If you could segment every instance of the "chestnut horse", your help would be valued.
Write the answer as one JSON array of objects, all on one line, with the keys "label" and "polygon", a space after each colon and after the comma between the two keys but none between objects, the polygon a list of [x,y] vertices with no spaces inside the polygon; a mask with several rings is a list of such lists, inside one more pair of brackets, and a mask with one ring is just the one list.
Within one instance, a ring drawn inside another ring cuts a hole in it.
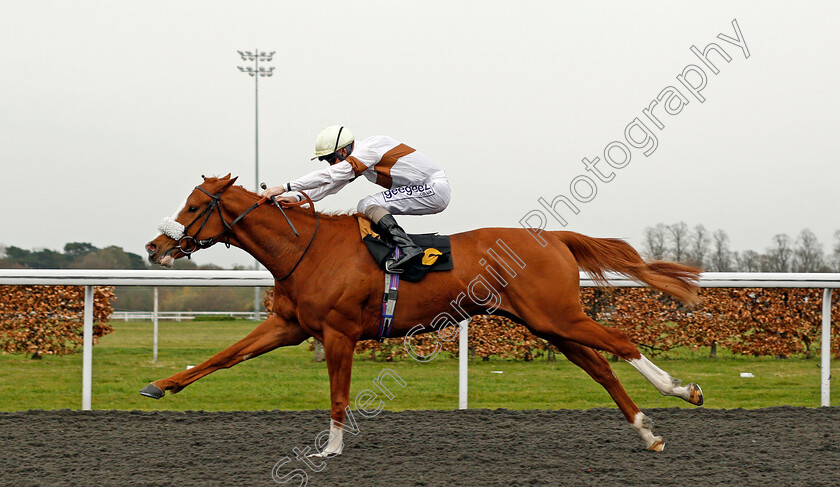
[{"label": "chestnut horse", "polygon": [[[330,439],[319,457],[341,454],[344,421],[349,402],[351,370],[356,342],[377,338],[383,295],[383,272],[377,267],[360,238],[357,216],[317,214],[313,208],[287,206],[284,213],[256,194],[236,185],[230,176],[208,178],[190,194],[169,224],[176,230],[167,230],[146,245],[150,262],[172,267],[174,260],[221,241],[244,249],[275,275],[274,302],[267,319],[239,341],[200,364],[150,384],[140,393],[159,399],[168,391],[175,393],[208,374],[284,346],[298,345],[311,336],[323,342],[330,381]],[[439,330],[443,316],[452,317],[456,310],[460,319],[493,311],[526,326],[531,332],[555,345],[562,353],[604,387],[650,450],[661,451],[665,445],[661,437],[653,435],[651,422],[628,396],[599,349],[628,361],[664,395],[677,396],[695,405],[703,404],[702,390],[694,383],[685,386],[648,360],[622,332],[599,324],[584,314],[579,297],[579,267],[603,283],[606,270],[624,274],[687,303],[695,303],[699,270],[671,262],[644,262],[633,248],[622,240],[593,238],[566,231],[534,233],[522,228],[486,228],[451,235],[451,248],[455,266],[453,271],[429,273],[421,282],[402,282],[390,336],[412,335],[418,322],[425,332]],[[491,291],[497,299],[490,304]]]}]

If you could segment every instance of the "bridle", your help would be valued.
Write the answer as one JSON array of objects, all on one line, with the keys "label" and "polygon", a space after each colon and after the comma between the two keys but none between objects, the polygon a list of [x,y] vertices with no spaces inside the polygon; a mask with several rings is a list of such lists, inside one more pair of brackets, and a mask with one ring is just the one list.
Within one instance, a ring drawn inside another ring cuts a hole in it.
[{"label": "bridle", "polygon": [[[183,228],[182,235],[177,241],[178,249],[189,258],[196,251],[210,247],[224,237],[224,243],[228,249],[231,245],[229,233],[235,224],[242,220],[249,213],[267,201],[271,201],[281,212],[295,235],[299,237],[298,232],[280,204],[275,200],[263,197],[241,213],[229,223],[225,220],[222,210],[223,203],[220,197],[227,187],[214,195],[200,186],[194,188],[200,190],[212,199],[209,204],[187,225]],[[319,215],[314,208],[314,204],[309,196],[305,192],[300,192],[305,199],[296,203],[285,203],[285,207],[297,207],[308,203],[316,217],[316,225],[310,240],[298,260],[289,272],[281,278],[274,277],[276,281],[281,281],[289,277],[296,269],[311,246],[319,227]],[[220,220],[225,228],[213,237],[205,239],[196,238],[201,232],[207,223],[214,210],[217,210]],[[197,231],[192,235],[188,234],[190,228],[204,217]]]}]

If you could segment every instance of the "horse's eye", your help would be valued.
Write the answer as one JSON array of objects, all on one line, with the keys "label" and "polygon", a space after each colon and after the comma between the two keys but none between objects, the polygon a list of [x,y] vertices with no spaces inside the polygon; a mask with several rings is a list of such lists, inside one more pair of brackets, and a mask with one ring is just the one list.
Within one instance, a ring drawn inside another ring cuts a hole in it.
[{"label": "horse's eye", "polygon": [[197,211],[198,209],[198,207],[196,206],[191,206],[188,208],[188,212],[193,213]]}]

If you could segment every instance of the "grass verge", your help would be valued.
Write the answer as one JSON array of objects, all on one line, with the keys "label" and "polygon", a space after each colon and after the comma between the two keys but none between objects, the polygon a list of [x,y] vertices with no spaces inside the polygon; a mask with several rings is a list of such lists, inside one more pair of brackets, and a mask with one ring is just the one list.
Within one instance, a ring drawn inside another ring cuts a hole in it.
[{"label": "grass verge", "polygon": [[[217,371],[180,392],[157,401],[140,396],[137,391],[149,383],[199,363],[247,334],[256,324],[252,322],[230,321],[222,322],[160,322],[159,362],[152,363],[152,325],[148,322],[113,322],[116,331],[94,346],[92,402],[93,409],[150,410],[199,410],[326,409],[329,405],[329,385],[326,364],[314,362],[306,344],[279,349],[226,370]],[[787,359],[739,357],[725,354],[713,360],[696,353],[681,353],[679,358],[655,357],[654,361],[673,376],[702,385],[708,408],[756,408],[783,405],[818,407],[820,399],[820,359],[791,358]],[[548,409],[580,409],[615,406],[607,393],[581,370],[559,355],[557,362],[538,361],[470,360],[469,408]],[[0,355],[0,411],[18,411],[32,409],[79,409],[81,405],[81,380],[82,358],[80,353],[62,357],[48,356],[39,361],[16,355]],[[388,410],[425,409],[456,409],[458,404],[458,360],[441,356],[425,365],[411,360],[377,363],[359,355],[355,356],[351,397],[361,390],[373,388],[372,381],[385,368],[395,371],[407,384],[405,388],[392,387],[395,396],[386,406]],[[624,361],[611,363],[616,374],[639,407],[693,407],[677,398],[663,397],[639,374]],[[831,405],[840,405],[840,389],[833,380]],[[832,360],[832,377],[840,377],[840,361]],[[754,378],[740,378],[740,372],[751,372]]]}]

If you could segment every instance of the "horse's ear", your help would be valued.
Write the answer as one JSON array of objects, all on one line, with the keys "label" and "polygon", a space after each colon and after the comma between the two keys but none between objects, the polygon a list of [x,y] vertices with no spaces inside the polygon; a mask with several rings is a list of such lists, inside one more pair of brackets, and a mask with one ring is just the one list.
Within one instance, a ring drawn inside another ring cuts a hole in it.
[{"label": "horse's ear", "polygon": [[[227,175],[220,179],[227,180],[225,179],[230,179],[231,177],[231,173],[228,173]],[[235,177],[234,179],[236,179]]]},{"label": "horse's ear", "polygon": [[[231,178],[233,179],[227,179],[222,187],[222,191],[228,188],[235,183],[235,182],[238,178],[238,176],[236,177]],[[228,174],[227,178],[230,178],[230,174]]]}]

